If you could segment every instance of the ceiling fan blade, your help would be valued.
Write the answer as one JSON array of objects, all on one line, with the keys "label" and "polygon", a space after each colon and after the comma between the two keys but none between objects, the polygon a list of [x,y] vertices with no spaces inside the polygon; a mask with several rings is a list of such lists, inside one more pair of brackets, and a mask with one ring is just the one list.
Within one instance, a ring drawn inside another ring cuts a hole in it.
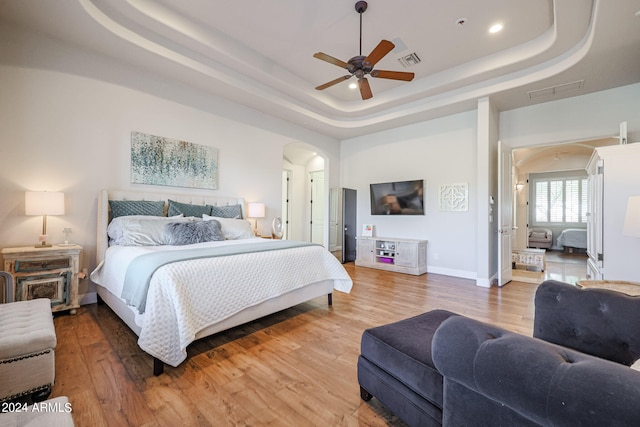
[{"label": "ceiling fan blade", "polygon": [[413,80],[414,76],[414,72],[402,72],[396,71],[378,70],[374,70],[370,73],[372,77],[398,80],[409,81]]},{"label": "ceiling fan blade", "polygon": [[374,49],[365,59],[364,61],[367,65],[372,67],[392,50],[394,49],[395,45],[391,42],[387,40],[381,40],[380,42]]},{"label": "ceiling fan blade", "polygon": [[338,66],[342,68],[349,69],[349,64],[345,62],[326,54],[322,52],[318,52],[313,55],[313,56],[318,59],[325,61]]},{"label": "ceiling fan blade", "polygon": [[340,77],[324,84],[316,87],[315,89],[318,90],[323,90],[334,85],[339,83],[352,77],[352,75],[346,75],[341,77]]},{"label": "ceiling fan blade", "polygon": [[362,78],[358,80],[359,87],[362,99],[364,100],[372,98],[372,94],[370,86],[367,79],[366,78]]}]

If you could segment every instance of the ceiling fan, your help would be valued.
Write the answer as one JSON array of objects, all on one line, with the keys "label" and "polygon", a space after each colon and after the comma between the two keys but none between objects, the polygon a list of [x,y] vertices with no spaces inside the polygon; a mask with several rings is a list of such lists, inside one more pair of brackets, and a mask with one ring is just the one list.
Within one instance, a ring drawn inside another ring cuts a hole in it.
[{"label": "ceiling fan", "polygon": [[382,40],[367,57],[362,55],[362,15],[366,10],[368,5],[366,1],[358,1],[355,5],[355,9],[360,15],[360,54],[351,58],[346,62],[333,57],[322,52],[318,52],[313,55],[314,57],[346,69],[351,73],[338,78],[316,87],[317,90],[323,90],[336,84],[355,76],[358,80],[358,84],[362,99],[365,100],[373,96],[366,74],[372,76],[370,77],[407,81],[412,81],[415,73],[372,69],[376,64],[396,46],[388,40]]}]

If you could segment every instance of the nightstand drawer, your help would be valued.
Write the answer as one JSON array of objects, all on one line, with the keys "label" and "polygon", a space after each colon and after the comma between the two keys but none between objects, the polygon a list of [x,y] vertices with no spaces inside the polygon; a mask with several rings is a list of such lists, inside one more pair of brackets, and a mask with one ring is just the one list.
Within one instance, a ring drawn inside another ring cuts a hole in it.
[{"label": "nightstand drawer", "polygon": [[63,258],[58,258],[27,260],[15,260],[15,273],[24,272],[34,272],[70,268],[72,262],[68,256]]},{"label": "nightstand drawer", "polygon": [[16,279],[16,300],[23,301],[40,298],[50,298],[52,307],[60,305],[70,305],[70,290],[71,272],[67,272],[58,274],[23,276]]}]

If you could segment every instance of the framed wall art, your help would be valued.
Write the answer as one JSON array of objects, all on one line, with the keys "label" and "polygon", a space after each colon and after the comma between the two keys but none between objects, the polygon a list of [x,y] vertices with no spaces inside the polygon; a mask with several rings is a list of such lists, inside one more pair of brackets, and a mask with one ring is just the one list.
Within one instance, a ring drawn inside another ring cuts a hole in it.
[{"label": "framed wall art", "polygon": [[218,188],[217,174],[218,170],[218,148],[133,131],[131,135],[131,182],[134,183],[206,189],[214,190]]}]

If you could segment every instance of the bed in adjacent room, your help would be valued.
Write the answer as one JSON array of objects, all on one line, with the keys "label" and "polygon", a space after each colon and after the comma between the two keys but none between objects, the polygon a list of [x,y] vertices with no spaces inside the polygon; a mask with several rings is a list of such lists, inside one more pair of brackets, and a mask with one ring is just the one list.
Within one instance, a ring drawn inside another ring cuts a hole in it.
[{"label": "bed in adjacent room", "polygon": [[154,358],[154,374],[161,374],[164,364],[178,366],[187,357],[186,348],[191,342],[321,296],[327,296],[330,306],[333,290],[349,293],[353,283],[341,264],[324,246],[303,242],[254,238],[249,221],[244,220],[244,200],[236,198],[216,198],[184,195],[105,190],[99,194],[97,258],[98,265],[91,275],[99,296],[138,336],[138,345]]},{"label": "bed in adjacent room", "polygon": [[561,233],[558,238],[557,243],[558,246],[564,247],[565,250],[571,250],[575,248],[580,249],[587,249],[587,229],[564,229]]}]

